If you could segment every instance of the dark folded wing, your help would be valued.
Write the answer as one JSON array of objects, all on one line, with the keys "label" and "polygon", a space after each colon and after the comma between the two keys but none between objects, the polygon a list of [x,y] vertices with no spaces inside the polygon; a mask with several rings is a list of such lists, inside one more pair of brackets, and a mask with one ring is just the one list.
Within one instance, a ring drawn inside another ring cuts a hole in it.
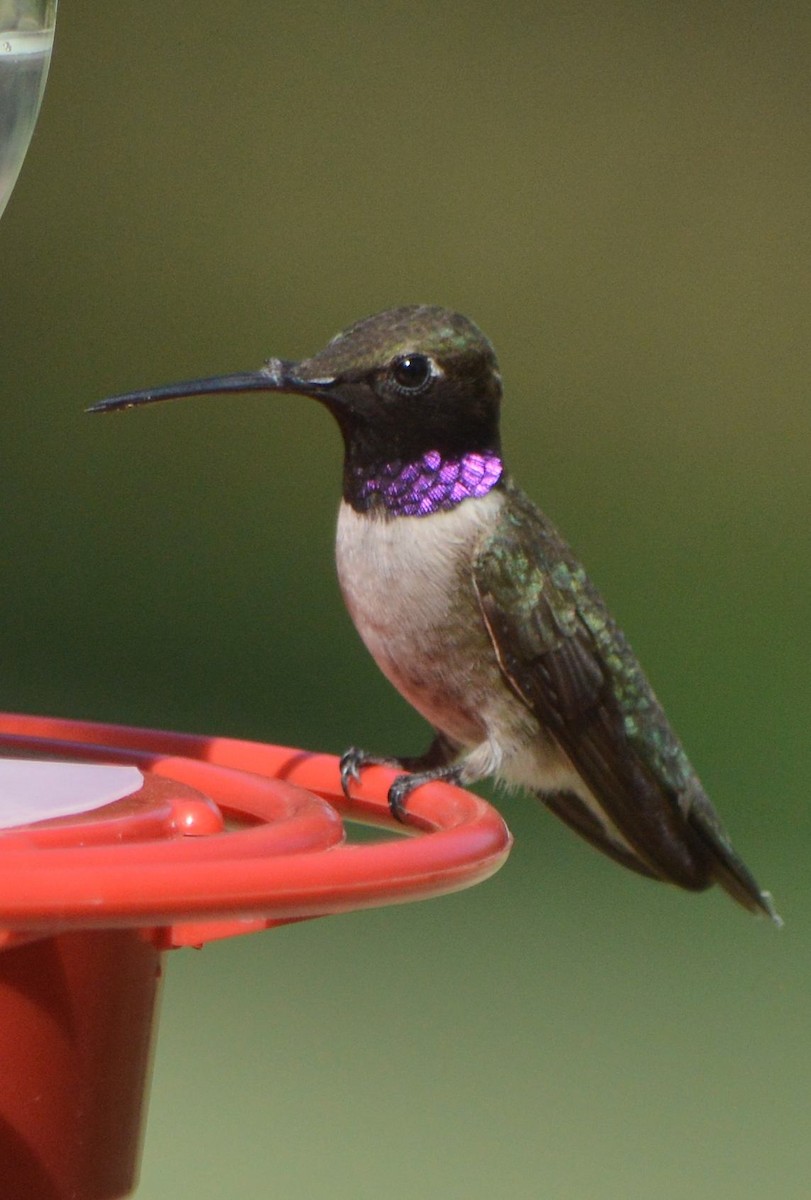
[{"label": "dark folded wing", "polygon": [[[567,797],[547,797],[548,805],[590,841],[627,866],[697,891],[717,880],[748,907],[767,907],[767,903],[747,869],[736,855],[625,638],[574,556],[549,522],[519,491],[512,489],[497,532],[481,546],[473,568],[481,609],[507,682],[564,751],[609,822],[604,827],[585,804],[570,804]],[[613,824],[634,853],[624,852],[609,836]]]}]

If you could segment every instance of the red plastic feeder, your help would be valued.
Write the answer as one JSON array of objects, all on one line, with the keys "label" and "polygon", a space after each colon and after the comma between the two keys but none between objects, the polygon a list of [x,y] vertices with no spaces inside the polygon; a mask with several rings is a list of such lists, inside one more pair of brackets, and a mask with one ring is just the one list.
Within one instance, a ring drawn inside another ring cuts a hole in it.
[{"label": "red plastic feeder", "polygon": [[[366,770],[351,802],[343,797],[336,758],[256,743],[12,714],[0,718],[0,864],[0,1178],[3,1195],[24,1200],[109,1200],[127,1195],[135,1188],[162,951],[255,931],[290,921],[429,897],[469,886],[493,874],[507,857],[512,839],[500,816],[484,800],[444,784],[426,785],[409,799],[410,832],[421,835],[362,845],[346,844],[342,817],[403,832],[387,811],[386,793],[394,773],[380,768]],[[30,810],[31,779],[45,809]],[[20,771],[27,777],[28,794],[19,796]]]}]

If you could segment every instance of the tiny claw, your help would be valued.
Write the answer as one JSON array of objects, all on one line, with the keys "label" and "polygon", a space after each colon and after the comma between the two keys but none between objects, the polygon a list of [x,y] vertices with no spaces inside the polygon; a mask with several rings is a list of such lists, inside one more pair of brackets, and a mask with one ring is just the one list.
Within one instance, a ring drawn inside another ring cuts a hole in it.
[{"label": "tiny claw", "polygon": [[419,780],[410,775],[405,774],[397,777],[392,784],[387,795],[389,809],[392,817],[401,823],[406,824],[408,818],[406,807],[407,801],[411,793],[419,784]]},{"label": "tiny claw", "polygon": [[364,764],[365,754],[356,747],[351,747],[340,758],[340,777],[341,787],[346,799],[350,799],[350,788],[353,783],[360,783],[360,772]]}]

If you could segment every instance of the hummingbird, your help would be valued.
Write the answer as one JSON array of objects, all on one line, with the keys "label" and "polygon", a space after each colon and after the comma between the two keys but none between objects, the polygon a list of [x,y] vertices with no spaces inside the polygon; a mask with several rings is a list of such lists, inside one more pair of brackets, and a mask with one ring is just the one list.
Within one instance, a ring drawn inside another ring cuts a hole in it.
[{"label": "hummingbird", "polygon": [[500,439],[501,376],[492,344],[469,318],[441,306],[413,305],[380,312],[339,333],[320,352],[299,362],[270,357],[258,371],[197,379],[102,400],[88,411],[103,412],[190,396],[258,391],[306,396],[321,403],[337,421],[344,443],[343,481],[336,536],[337,571],[342,594],[357,631],[384,675],[429,723],[435,735],[425,754],[411,757],[378,756],[353,747],[341,757],[341,783],[347,796],[365,766],[384,765],[400,770],[387,795],[391,813],[406,821],[409,794],[428,781],[442,780],[465,786],[489,777],[534,794],[560,819],[609,858],[643,876],[699,892],[717,883],[741,905],[781,923],[773,903],[738,855],[624,635],[576,557],[554,525],[517,486],[505,466]]}]

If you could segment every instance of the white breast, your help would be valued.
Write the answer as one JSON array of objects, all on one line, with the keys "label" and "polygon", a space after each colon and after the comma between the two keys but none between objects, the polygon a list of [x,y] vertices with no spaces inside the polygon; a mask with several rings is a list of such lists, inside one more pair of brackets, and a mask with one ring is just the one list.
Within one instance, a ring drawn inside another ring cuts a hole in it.
[{"label": "white breast", "polygon": [[480,616],[471,573],[476,547],[492,527],[504,497],[494,490],[485,497],[466,501],[452,509],[425,517],[382,518],[358,513],[344,502],[339,513],[336,548],[338,575],[345,601],[360,634],[384,674],[427,720],[467,746],[482,740],[483,728],[477,712],[486,686],[498,686],[500,676],[490,641]]}]

